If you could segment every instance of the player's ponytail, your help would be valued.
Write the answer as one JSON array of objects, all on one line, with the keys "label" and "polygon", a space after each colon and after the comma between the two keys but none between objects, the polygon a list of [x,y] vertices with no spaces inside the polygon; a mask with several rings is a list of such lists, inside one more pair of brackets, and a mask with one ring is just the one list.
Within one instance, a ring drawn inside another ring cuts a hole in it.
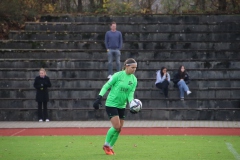
[{"label": "player's ponytail", "polygon": [[127,59],[124,63],[124,65],[122,69],[125,70],[126,68],[126,66],[128,66],[134,63],[138,63],[132,58]]}]

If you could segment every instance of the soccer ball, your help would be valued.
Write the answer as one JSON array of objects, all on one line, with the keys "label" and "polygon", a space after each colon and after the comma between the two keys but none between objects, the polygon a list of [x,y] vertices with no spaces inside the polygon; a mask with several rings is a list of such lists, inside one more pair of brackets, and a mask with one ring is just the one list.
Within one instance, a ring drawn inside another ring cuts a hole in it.
[{"label": "soccer ball", "polygon": [[137,112],[139,112],[142,108],[142,102],[138,99],[133,99],[130,103],[129,105],[130,109],[131,110]]}]

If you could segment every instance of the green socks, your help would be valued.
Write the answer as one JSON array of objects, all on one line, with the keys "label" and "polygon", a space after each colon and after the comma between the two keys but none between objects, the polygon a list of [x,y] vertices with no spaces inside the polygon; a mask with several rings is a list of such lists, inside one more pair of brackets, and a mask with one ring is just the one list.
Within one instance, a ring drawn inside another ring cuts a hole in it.
[{"label": "green socks", "polygon": [[117,140],[119,135],[119,132],[113,127],[112,127],[108,130],[105,141],[105,145],[107,145],[111,147],[113,147],[113,146]]},{"label": "green socks", "polygon": [[113,147],[117,140],[120,133],[118,132],[116,132],[113,136],[109,144],[110,144],[110,147]]}]

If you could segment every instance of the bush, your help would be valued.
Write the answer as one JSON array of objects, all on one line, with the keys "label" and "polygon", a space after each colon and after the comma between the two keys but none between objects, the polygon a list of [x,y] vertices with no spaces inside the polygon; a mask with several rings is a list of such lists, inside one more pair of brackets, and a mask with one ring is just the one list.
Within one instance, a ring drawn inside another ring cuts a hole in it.
[{"label": "bush", "polygon": [[10,29],[22,29],[24,26],[24,22],[27,21],[37,21],[38,18],[41,13],[53,13],[55,10],[55,4],[49,2],[49,0],[1,0],[0,3],[0,39],[6,37]]}]

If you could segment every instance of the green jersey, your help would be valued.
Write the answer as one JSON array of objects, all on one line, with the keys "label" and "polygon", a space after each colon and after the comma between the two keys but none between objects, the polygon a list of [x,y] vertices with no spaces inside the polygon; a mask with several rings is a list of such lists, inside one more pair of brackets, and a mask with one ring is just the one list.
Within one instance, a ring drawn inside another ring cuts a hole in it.
[{"label": "green jersey", "polygon": [[122,71],[115,73],[109,80],[102,88],[99,94],[99,95],[103,96],[107,91],[110,87],[111,89],[106,101],[106,106],[110,107],[125,108],[127,103],[128,102],[132,101],[134,98],[134,94],[137,84],[137,80],[134,74],[127,75],[125,71]]}]

